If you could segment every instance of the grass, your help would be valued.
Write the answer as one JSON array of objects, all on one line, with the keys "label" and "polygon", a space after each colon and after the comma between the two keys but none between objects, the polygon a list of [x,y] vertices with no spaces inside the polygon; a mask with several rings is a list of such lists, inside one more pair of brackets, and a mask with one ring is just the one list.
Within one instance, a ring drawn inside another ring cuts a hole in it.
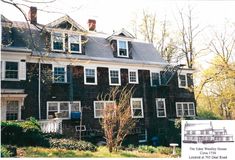
[{"label": "grass", "polygon": [[37,157],[46,157],[50,158],[55,157],[60,157],[60,158],[64,157],[68,158],[71,157],[75,157],[75,158],[79,157],[83,157],[102,158],[106,157],[111,158],[126,158],[130,157],[153,158],[167,158],[171,157],[170,155],[166,155],[158,153],[144,153],[137,151],[139,150],[129,151],[125,151],[121,150],[117,152],[109,153],[108,149],[106,147],[102,146],[103,147],[98,147],[98,149],[96,152],[86,151],[69,150],[63,149],[48,148],[34,147],[26,147],[18,148],[17,151],[17,157],[26,157],[30,158]]}]

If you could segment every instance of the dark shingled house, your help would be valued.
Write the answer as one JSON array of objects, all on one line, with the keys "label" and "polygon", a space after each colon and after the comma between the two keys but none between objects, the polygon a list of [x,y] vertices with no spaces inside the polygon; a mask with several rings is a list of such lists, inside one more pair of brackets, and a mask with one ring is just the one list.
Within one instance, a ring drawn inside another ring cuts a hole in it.
[{"label": "dark shingled house", "polygon": [[[175,120],[180,117],[194,117],[196,114],[196,107],[193,88],[192,70],[183,68],[179,65],[175,66],[171,65],[164,61],[153,45],[136,39],[128,32],[123,29],[111,35],[95,31],[96,24],[95,20],[89,20],[89,30],[85,29],[68,16],[62,17],[46,25],[38,24],[34,14],[35,10],[32,6],[30,14],[30,30],[25,22],[10,21],[3,16],[1,18],[2,24],[1,73],[1,116],[2,120],[24,120],[30,117],[37,118],[44,132],[58,132],[73,137],[78,137],[80,128],[82,131],[82,138],[95,141],[100,141],[103,137],[99,121],[102,116],[102,109],[112,102],[104,101],[98,101],[97,96],[101,93],[106,93],[110,87],[127,85],[134,86],[135,90],[133,97],[130,100],[132,113],[132,117],[139,119],[135,129],[126,139],[126,143],[147,143],[151,144],[153,139],[158,139],[158,143],[163,144],[168,144],[171,142],[179,142],[179,135],[174,127]],[[82,124],[80,127],[80,123],[81,109],[82,111]]]}]

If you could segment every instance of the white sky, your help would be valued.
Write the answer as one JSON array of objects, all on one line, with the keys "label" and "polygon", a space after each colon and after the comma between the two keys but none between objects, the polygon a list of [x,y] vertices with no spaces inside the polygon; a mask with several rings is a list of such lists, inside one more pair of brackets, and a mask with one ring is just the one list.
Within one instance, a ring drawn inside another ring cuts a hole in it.
[{"label": "white sky", "polygon": [[[113,30],[118,30],[122,28],[125,28],[131,32],[132,32],[130,23],[134,18],[136,14],[139,18],[142,13],[143,9],[146,9],[155,12],[158,20],[163,20],[166,14],[167,19],[171,21],[172,25],[176,24],[176,18],[178,9],[185,8],[187,7],[189,3],[194,7],[195,20],[202,26],[206,26],[211,25],[219,27],[227,20],[235,23],[235,16],[234,12],[235,8],[235,1],[203,1],[205,0],[197,1],[181,1],[173,0],[169,1],[159,0],[56,0],[55,2],[51,3],[44,4],[26,3],[27,0],[13,0],[19,3],[23,3],[32,6],[36,6],[40,9],[51,11],[55,11],[65,13],[67,14],[84,27],[87,28],[87,21],[89,18],[93,18],[97,20],[97,30],[109,33],[112,33]],[[9,19],[19,21],[24,21],[23,17],[16,8],[7,4],[0,2],[1,6],[0,10],[3,15]],[[64,15],[62,14],[48,13],[46,12],[38,11],[38,23],[46,24]],[[28,13],[28,8],[22,6],[25,12]],[[50,0],[30,0],[33,1],[52,1]]]},{"label": "white sky", "polygon": [[[207,27],[200,36],[199,45],[203,45],[204,42],[207,42],[211,39],[213,30],[223,30],[225,22],[231,22],[235,24],[235,1],[204,1],[206,0],[195,1],[183,0],[185,1],[171,0],[56,0],[52,3],[28,3],[25,1],[35,1],[40,2],[51,1],[53,0],[12,0],[15,2],[22,3],[31,6],[35,6],[39,9],[42,9],[48,11],[61,12],[62,14],[45,12],[38,10],[38,23],[45,24],[49,23],[67,14],[86,29],[87,27],[87,20],[91,18],[97,20],[97,31],[100,31],[111,34],[114,30],[116,31],[124,28],[131,33],[133,33],[131,22],[136,17],[140,18],[144,10],[155,12],[158,21],[162,21],[165,17],[171,23],[171,27],[175,30],[177,29],[178,10],[181,9],[187,10],[189,3],[193,8],[193,15],[195,24],[199,24],[201,28]],[[20,12],[14,6],[0,2],[0,13],[10,20],[19,21],[24,21],[24,18]],[[207,62],[210,58],[206,52],[206,57],[201,57],[200,61]],[[29,9],[28,7],[21,6],[23,10],[27,13]]]}]

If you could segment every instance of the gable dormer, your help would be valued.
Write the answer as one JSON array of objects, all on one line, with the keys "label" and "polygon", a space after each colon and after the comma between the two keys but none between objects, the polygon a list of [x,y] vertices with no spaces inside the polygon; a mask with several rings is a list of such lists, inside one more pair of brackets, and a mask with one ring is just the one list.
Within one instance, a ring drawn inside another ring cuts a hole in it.
[{"label": "gable dormer", "polygon": [[49,36],[48,41],[51,44],[47,46],[50,47],[50,51],[55,52],[65,53],[78,54],[85,54],[85,43],[86,39],[85,35],[87,31],[81,26],[74,21],[73,19],[68,16],[64,16],[46,25],[45,29],[49,32]]},{"label": "gable dormer", "polygon": [[134,38],[134,36],[130,34],[130,33],[123,29],[121,31],[115,32],[110,36],[107,38],[110,42],[110,45],[113,51],[113,53],[114,57],[119,58],[125,58],[132,59],[132,46],[131,42]]}]

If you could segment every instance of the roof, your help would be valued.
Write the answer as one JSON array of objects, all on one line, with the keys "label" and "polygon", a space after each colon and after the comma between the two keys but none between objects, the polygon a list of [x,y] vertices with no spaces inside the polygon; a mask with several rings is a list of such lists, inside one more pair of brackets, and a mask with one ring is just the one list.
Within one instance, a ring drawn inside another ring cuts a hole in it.
[{"label": "roof", "polygon": [[[42,26],[37,27],[31,24],[30,23],[30,27],[32,31],[34,40],[37,44],[38,48],[36,50],[29,46],[25,46],[25,47],[30,48],[35,51],[31,54],[35,56],[44,55],[53,58],[74,58],[94,60],[101,61],[109,61],[129,63],[146,64],[161,64],[165,65],[167,64],[156,50],[153,44],[148,43],[136,40],[131,34],[123,29],[119,32],[114,35],[119,36],[116,34],[121,34],[120,37],[127,35],[127,38],[131,38],[132,50],[132,59],[120,58],[115,58],[112,51],[108,37],[113,36],[108,34],[95,32],[86,32],[85,36],[87,37],[88,41],[85,47],[85,55],[71,54],[52,53],[48,53],[45,49],[45,41],[41,35],[42,30]],[[19,33],[15,33],[19,39],[19,35],[24,41],[14,40],[15,44],[10,47],[24,47],[25,41],[30,42],[29,29],[28,31],[27,23],[23,22],[10,21],[13,23],[13,27],[17,28],[21,28],[24,32],[19,31]],[[69,17],[65,16],[58,19],[44,26],[45,27],[57,25],[61,22],[67,21],[75,24],[73,25],[81,29],[82,27],[75,22]],[[9,50],[3,47],[2,50]]]},{"label": "roof", "polygon": [[212,130],[213,128],[212,124],[210,123],[201,123],[203,122],[195,123],[188,123],[186,122],[184,130],[186,131],[190,130],[191,131],[196,130],[194,131],[199,130]]}]

